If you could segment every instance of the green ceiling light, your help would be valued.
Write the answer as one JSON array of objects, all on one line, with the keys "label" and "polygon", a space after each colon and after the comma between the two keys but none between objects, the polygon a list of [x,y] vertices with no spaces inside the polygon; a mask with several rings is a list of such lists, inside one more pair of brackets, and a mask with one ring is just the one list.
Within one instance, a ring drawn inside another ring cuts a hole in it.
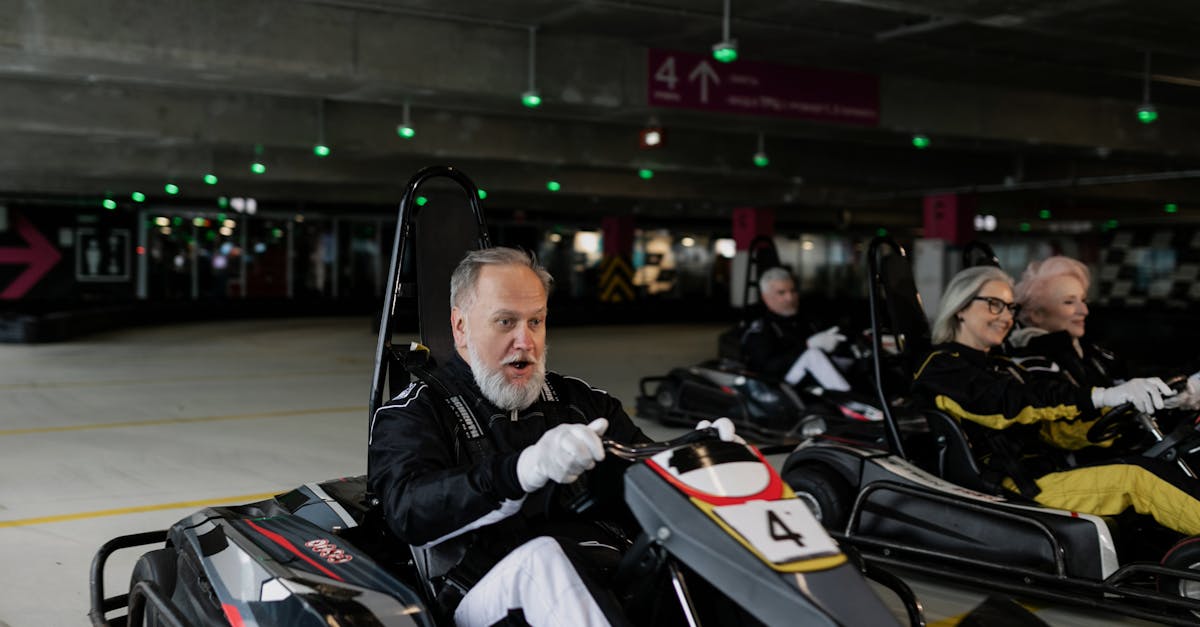
[{"label": "green ceiling light", "polygon": [[1179,209],[1177,203],[1168,203],[1164,205],[1164,212],[1169,214],[1173,214],[1177,213]]},{"label": "green ceiling light", "polygon": [[265,174],[266,167],[262,162],[256,161],[251,164],[250,168],[253,173],[257,175]]},{"label": "green ceiling light", "polygon": [[176,185],[172,183],[168,183],[164,185],[164,190],[167,194],[171,195],[175,195],[180,192],[180,188]]},{"label": "green ceiling light", "polygon": [[643,168],[638,170],[638,175],[641,179],[646,180],[653,178],[654,174],[653,170],[647,168]]},{"label": "green ceiling light", "polygon": [[764,134],[760,132],[757,136],[757,148],[756,152],[752,157],[754,165],[760,168],[764,168],[768,166],[770,162],[769,158],[765,150],[765,139]]},{"label": "green ceiling light", "polygon": [[316,144],[313,148],[313,154],[320,158],[328,157],[331,153],[331,149],[327,145],[321,144]]},{"label": "green ceiling light", "polygon": [[415,200],[416,204],[419,206],[423,206],[427,204],[428,200],[426,197],[422,196],[417,196]]},{"label": "green ceiling light", "polygon": [[731,0],[724,0],[724,6],[722,28],[722,40],[713,45],[712,50],[712,55],[715,60],[721,63],[730,63],[735,61],[738,57],[738,53],[737,40],[731,37],[730,26]]},{"label": "green ceiling light", "polygon": [[1143,124],[1149,125],[1156,121],[1158,117],[1157,110],[1150,100],[1150,66],[1151,54],[1148,50],[1145,54],[1143,85],[1143,96],[1142,103],[1136,110],[1136,114],[1139,121]]},{"label": "green ceiling light", "polygon": [[1115,219],[1110,219],[1105,222],[1105,226],[1109,229],[1117,229],[1119,222]]},{"label": "green ceiling light", "polygon": [[724,40],[713,45],[712,50],[712,55],[715,60],[722,63],[733,63],[738,57],[737,43],[736,40]]},{"label": "green ceiling light", "polygon": [[211,185],[216,185],[218,182],[218,177],[212,173],[208,173],[204,175],[203,180],[206,184]]},{"label": "green ceiling light", "polygon": [[542,100],[537,90],[532,89],[524,92],[521,97],[522,99],[522,103],[525,107],[532,108],[536,108],[540,106]]},{"label": "green ceiling light", "polygon": [[536,26],[529,26],[529,40],[527,66],[528,76],[528,85],[526,90],[522,93],[521,98],[522,104],[528,108],[536,108],[540,106],[542,100],[536,86]]},{"label": "green ceiling light", "polygon": [[1029,232],[1031,229],[1031,224],[1028,222],[1020,222],[1018,226],[1020,232]]},{"label": "green ceiling light", "polygon": [[481,200],[486,199],[487,195],[487,191],[481,188],[478,188],[477,191],[478,198]]},{"label": "green ceiling light", "polygon": [[217,199],[217,203],[218,207],[223,209],[228,207],[230,203],[229,198],[224,196],[222,196]]},{"label": "green ceiling light", "polygon": [[117,206],[116,201],[110,198],[105,198],[102,202],[103,207],[108,210],[115,210]]},{"label": "green ceiling light", "polygon": [[552,192],[558,192],[561,188],[561,184],[555,180],[551,180],[546,183],[546,189]]},{"label": "green ceiling light", "polygon": [[1051,211],[1047,209],[1043,209],[1038,212],[1038,217],[1043,220],[1047,220],[1051,218]]},{"label": "green ceiling light", "polygon": [[885,228],[881,227],[876,230],[876,235],[880,237],[883,237],[888,235],[888,230]]},{"label": "green ceiling light", "polygon": [[131,193],[131,199],[136,202],[140,203],[145,201],[146,197],[143,193],[135,191]]},{"label": "green ceiling light", "polygon": [[930,138],[926,135],[918,133],[913,135],[911,139],[911,142],[914,147],[918,149],[924,149],[930,146],[931,142]]},{"label": "green ceiling light", "polygon": [[404,102],[402,109],[402,121],[396,128],[396,134],[403,139],[412,139],[415,135],[415,129],[411,123],[410,110],[410,103]]}]

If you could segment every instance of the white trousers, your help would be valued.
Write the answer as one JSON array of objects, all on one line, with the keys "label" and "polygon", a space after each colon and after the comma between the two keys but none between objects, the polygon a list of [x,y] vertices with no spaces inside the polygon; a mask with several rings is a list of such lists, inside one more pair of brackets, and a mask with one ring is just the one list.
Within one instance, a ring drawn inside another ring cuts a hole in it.
[{"label": "white trousers", "polygon": [[504,619],[511,609],[521,608],[525,619],[532,627],[581,626],[609,626],[608,621],[559,543],[550,537],[538,537],[519,546],[494,566],[464,597],[454,613],[455,624],[460,627],[485,627]]},{"label": "white trousers", "polygon": [[835,391],[849,391],[850,387],[848,383],[825,353],[818,349],[808,348],[800,355],[786,374],[784,378],[787,383],[794,385],[804,378],[805,374],[811,374],[821,387]]}]

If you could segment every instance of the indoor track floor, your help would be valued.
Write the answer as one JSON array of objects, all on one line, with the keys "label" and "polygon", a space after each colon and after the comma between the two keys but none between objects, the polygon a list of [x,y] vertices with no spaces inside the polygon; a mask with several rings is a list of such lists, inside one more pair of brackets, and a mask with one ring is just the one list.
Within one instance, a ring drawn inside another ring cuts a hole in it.
[{"label": "indoor track floor", "polygon": [[[259,500],[302,484],[364,473],[368,401],[376,337],[367,318],[308,318],[204,323],[111,332],[55,345],[0,345],[0,541],[7,556],[0,571],[0,627],[51,627],[87,624],[89,567],[95,550],[111,536],[165,528],[200,507]],[[554,329],[551,317],[550,368],[582,378],[622,399],[632,415],[639,379],[714,356],[720,327],[711,325],[581,327]],[[925,580],[910,580],[924,602],[929,625],[952,625],[987,593],[958,589]],[[1045,607],[1037,614],[1052,625],[1131,625],[1141,622]],[[135,551],[122,551],[110,561],[109,595],[125,590]],[[665,437],[679,431],[638,420],[651,437]]]}]

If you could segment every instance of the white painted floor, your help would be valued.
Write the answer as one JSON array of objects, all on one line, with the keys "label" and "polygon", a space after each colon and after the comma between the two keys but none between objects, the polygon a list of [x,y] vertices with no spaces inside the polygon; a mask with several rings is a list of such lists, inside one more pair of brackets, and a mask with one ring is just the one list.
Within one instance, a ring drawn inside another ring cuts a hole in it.
[{"label": "white painted floor", "polygon": [[[88,624],[88,571],[95,549],[112,536],[164,528],[201,506],[257,500],[307,482],[364,473],[368,400],[375,345],[374,331],[365,317],[219,322],[130,330],[48,345],[0,345],[0,543],[6,554],[0,573],[0,627],[51,627]],[[639,378],[715,356],[718,325],[552,328],[549,335],[552,369],[583,378],[622,399],[631,415]],[[948,625],[985,596],[982,592],[959,590],[926,581],[914,581],[926,604],[930,624]],[[1130,625],[1138,622],[1060,610],[1041,610],[1038,614],[1053,625]],[[107,594],[124,591],[135,555],[127,550],[111,559]],[[651,437],[666,437],[679,431],[639,420]]]}]

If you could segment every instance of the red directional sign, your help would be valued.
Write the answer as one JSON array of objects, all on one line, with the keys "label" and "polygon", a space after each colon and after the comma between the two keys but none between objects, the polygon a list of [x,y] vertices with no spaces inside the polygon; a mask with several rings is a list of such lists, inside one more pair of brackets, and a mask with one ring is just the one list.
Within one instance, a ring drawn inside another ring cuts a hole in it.
[{"label": "red directional sign", "polygon": [[0,264],[23,264],[27,266],[0,294],[0,299],[11,300],[22,298],[60,259],[62,254],[23,216],[15,215],[14,220],[17,232],[28,246],[23,247],[0,247]]},{"label": "red directional sign", "polygon": [[775,116],[874,126],[879,124],[879,82],[877,76],[851,72],[813,69],[775,64],[744,61],[724,64],[705,56],[684,52],[649,49],[647,98],[649,106],[696,109],[734,113]]}]

